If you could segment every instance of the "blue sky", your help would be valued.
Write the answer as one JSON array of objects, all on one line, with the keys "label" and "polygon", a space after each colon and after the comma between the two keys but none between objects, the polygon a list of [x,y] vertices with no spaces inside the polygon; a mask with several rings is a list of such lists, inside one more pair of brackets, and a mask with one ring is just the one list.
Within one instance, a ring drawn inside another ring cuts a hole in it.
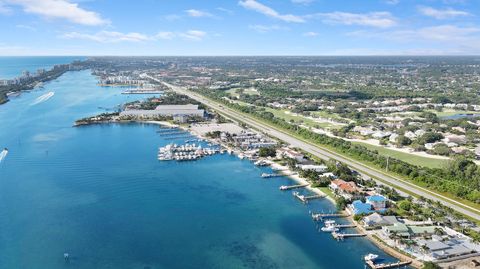
[{"label": "blue sky", "polygon": [[276,0],[0,0],[0,55],[446,55],[465,55],[480,54],[480,1],[474,0]]}]

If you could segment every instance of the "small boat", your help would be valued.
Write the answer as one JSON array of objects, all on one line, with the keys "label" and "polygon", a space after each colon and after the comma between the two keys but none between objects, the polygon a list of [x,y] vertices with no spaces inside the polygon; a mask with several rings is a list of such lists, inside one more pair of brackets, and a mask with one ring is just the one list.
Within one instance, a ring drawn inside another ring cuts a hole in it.
[{"label": "small boat", "polygon": [[367,261],[372,261],[372,262],[376,260],[379,256],[375,254],[369,253],[369,254],[364,256],[364,260]]},{"label": "small boat", "polygon": [[321,230],[324,232],[337,232],[339,229],[334,226],[324,226],[326,227],[322,227]]},{"label": "small boat", "polygon": [[325,220],[325,222],[324,222],[326,226],[328,226],[335,225],[336,221],[334,220]]}]

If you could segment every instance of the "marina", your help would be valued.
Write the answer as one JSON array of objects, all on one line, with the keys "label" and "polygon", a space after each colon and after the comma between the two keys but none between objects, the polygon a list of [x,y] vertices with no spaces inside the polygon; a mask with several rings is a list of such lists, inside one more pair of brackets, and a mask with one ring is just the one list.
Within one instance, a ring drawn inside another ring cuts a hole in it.
[{"label": "marina", "polygon": [[158,160],[163,161],[168,161],[172,160],[181,161],[190,161],[197,160],[206,156],[210,156],[215,154],[219,152],[219,150],[210,148],[204,148],[200,145],[186,143],[186,144],[182,145],[172,144],[168,144],[167,146],[159,148],[158,156]]},{"label": "marina", "polygon": [[[106,92],[122,90],[97,87],[96,81],[88,71],[67,73],[54,83],[47,83],[45,87],[55,92],[56,96],[42,105],[28,110],[23,109],[38,96],[33,93],[24,93],[22,97],[4,105],[5,110],[0,109],[0,122],[10,127],[0,134],[3,147],[7,147],[12,153],[0,167],[0,172],[5,214],[10,217],[2,221],[2,234],[7,244],[0,245],[0,268],[35,268],[39,263],[45,268],[58,269],[65,268],[63,253],[70,253],[69,266],[81,269],[98,268],[290,268],[292,263],[297,268],[336,268],[340,269],[363,268],[363,253],[380,251],[366,239],[346,240],[345,244],[339,244],[328,235],[318,234],[307,212],[328,212],[336,209],[328,199],[314,199],[304,206],[276,190],[282,185],[298,184],[283,175],[273,180],[259,180],[261,173],[274,173],[270,167],[255,166],[253,162],[228,155],[212,154],[198,162],[160,162],[152,157],[158,146],[176,145],[179,149],[184,145],[184,152],[195,153],[199,145],[169,138],[177,135],[158,136],[158,127],[152,124],[136,123],[93,125],[86,128],[69,128],[76,119],[92,113],[92,107],[111,107],[130,100],[119,94],[105,96]],[[25,216],[35,217],[37,221],[25,225]],[[202,144],[202,149],[208,147],[217,153],[217,146]],[[57,233],[50,233],[52,225],[59,228]],[[25,244],[29,246],[28,252],[23,251]],[[183,244],[190,239],[195,244]],[[32,160],[39,164],[31,167]],[[344,251],[347,243],[350,251]],[[272,253],[273,247],[279,251]],[[325,248],[330,251],[318,251]]]}]

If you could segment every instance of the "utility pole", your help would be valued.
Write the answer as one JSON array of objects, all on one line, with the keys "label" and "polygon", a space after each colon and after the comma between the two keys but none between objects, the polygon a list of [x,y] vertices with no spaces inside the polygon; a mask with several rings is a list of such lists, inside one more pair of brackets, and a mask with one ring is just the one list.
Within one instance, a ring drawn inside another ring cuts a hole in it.
[{"label": "utility pole", "polygon": [[389,161],[390,157],[388,155],[387,158],[386,170],[388,173],[389,165]]}]

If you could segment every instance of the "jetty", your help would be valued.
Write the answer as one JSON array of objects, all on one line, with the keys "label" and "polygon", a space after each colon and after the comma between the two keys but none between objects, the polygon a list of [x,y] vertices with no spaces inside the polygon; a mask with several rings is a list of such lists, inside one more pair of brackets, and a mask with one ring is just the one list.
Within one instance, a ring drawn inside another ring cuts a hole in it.
[{"label": "jetty", "polygon": [[286,190],[290,190],[299,188],[303,188],[309,186],[309,185],[307,182],[306,184],[290,185],[283,185],[279,187],[279,190],[286,191]]},{"label": "jetty", "polygon": [[349,215],[344,213],[312,213],[311,215],[313,220],[318,221],[318,220],[322,220],[324,218],[336,218],[349,217]]},{"label": "jetty", "polygon": [[304,203],[308,203],[309,200],[324,198],[326,196],[322,195],[314,195],[308,196],[302,195],[298,192],[294,192],[291,194],[302,202]]},{"label": "jetty", "polygon": [[370,268],[375,269],[381,269],[396,268],[405,267],[413,262],[411,261],[402,261],[390,263],[375,264],[374,262],[370,260],[371,261],[366,261],[366,263]]},{"label": "jetty", "polygon": [[333,232],[332,234],[333,238],[337,239],[338,240],[342,240],[346,238],[359,237],[364,237],[367,235],[363,233],[341,233]]}]

